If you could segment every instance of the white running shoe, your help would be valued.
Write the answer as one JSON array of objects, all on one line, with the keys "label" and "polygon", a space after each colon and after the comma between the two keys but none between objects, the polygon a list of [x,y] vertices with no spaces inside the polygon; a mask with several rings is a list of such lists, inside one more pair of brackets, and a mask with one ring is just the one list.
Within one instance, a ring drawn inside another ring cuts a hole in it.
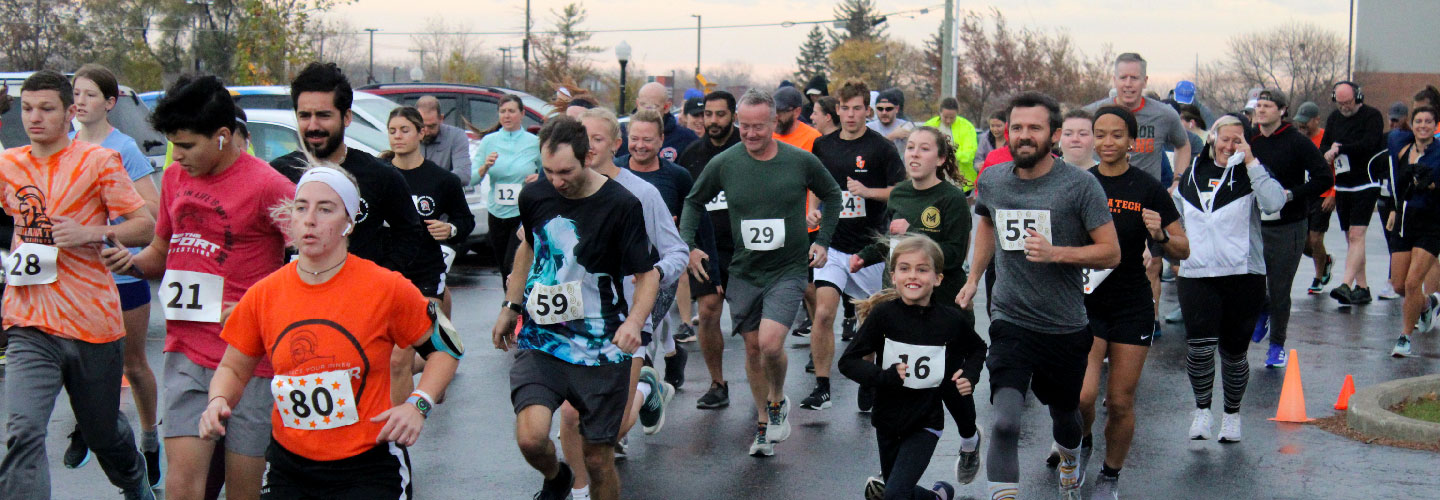
[{"label": "white running shoe", "polygon": [[886,487],[885,482],[878,477],[871,476],[867,479],[864,491],[864,498],[867,500],[883,500],[885,495]]},{"label": "white running shoe", "polygon": [[1192,413],[1193,418],[1189,433],[1190,440],[1207,440],[1211,438],[1212,414],[1209,409],[1197,409]]},{"label": "white running shoe", "polygon": [[768,414],[767,439],[770,444],[775,444],[786,440],[789,436],[791,431],[791,427],[788,421],[788,415],[790,408],[790,404],[787,395],[782,400],[781,404],[778,409],[772,408],[767,410]]},{"label": "white running shoe", "polygon": [[1093,500],[1118,500],[1118,477],[1112,478],[1100,473],[1097,479],[1095,486],[1090,498]]},{"label": "white running shoe", "polygon": [[767,435],[766,428],[760,426],[757,430],[753,441],[749,448],[749,455],[755,457],[768,457],[774,455],[774,443],[767,441]]},{"label": "white running shoe", "polygon": [[1241,441],[1242,437],[1242,421],[1239,414],[1224,413],[1222,420],[1221,430],[1219,434],[1219,442],[1224,443],[1233,443]]},{"label": "white running shoe", "polygon": [[1062,452],[1060,461],[1058,467],[1058,481],[1060,498],[1063,500],[1081,500],[1080,492],[1083,482],[1084,474],[1080,469],[1077,456],[1068,456]]}]

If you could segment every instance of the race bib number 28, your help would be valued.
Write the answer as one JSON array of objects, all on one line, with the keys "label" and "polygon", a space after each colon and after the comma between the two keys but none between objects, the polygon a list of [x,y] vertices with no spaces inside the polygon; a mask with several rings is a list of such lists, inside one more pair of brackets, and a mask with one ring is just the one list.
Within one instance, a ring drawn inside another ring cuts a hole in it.
[{"label": "race bib number 28", "polygon": [[1051,219],[1049,210],[995,210],[995,220],[1001,250],[1016,251],[1024,250],[1025,240],[1029,235],[1027,230],[1034,230],[1048,241],[1054,243],[1051,231]]},{"label": "race bib number 28", "polygon": [[298,376],[274,375],[271,388],[277,410],[285,427],[303,430],[322,430],[347,426],[358,422],[359,416],[348,369]]},{"label": "race bib number 28", "polygon": [[5,260],[5,266],[6,284],[13,286],[23,286],[38,285],[54,283],[58,277],[57,269],[58,248],[35,243],[23,243],[11,252]]},{"label": "race bib number 28", "polygon": [[534,285],[530,292],[526,306],[531,317],[537,324],[544,325],[556,324],[583,318],[584,310],[581,285],[579,281],[573,281],[555,285]]},{"label": "race bib number 28", "polygon": [[906,377],[903,383],[904,387],[915,389],[924,389],[938,387],[944,378],[945,360],[945,346],[927,346],[913,345],[886,338],[884,348],[884,354],[881,366],[886,369],[898,363],[905,363],[907,367]]}]

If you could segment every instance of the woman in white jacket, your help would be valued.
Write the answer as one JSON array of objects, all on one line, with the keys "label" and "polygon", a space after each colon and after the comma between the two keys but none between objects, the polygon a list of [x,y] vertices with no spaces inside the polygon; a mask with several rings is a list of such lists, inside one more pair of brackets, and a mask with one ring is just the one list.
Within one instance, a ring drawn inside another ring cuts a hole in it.
[{"label": "woman in white jacket", "polygon": [[1187,330],[1188,371],[1196,402],[1189,438],[1199,440],[1211,438],[1211,407],[1217,345],[1220,351],[1224,392],[1224,412],[1219,439],[1222,444],[1241,440],[1239,409],[1249,377],[1247,354],[1249,338],[1265,298],[1266,288],[1260,214],[1278,212],[1286,202],[1287,192],[1254,157],[1245,138],[1246,127],[1240,119],[1229,114],[1215,121],[1208,134],[1208,145],[1184,175],[1174,195],[1191,242],[1189,258],[1181,263],[1178,292]]}]

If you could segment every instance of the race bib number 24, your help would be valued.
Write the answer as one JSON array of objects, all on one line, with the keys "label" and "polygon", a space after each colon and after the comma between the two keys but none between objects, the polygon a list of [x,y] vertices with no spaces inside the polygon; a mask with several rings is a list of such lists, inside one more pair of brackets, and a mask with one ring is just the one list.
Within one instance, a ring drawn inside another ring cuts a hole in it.
[{"label": "race bib number 24", "polygon": [[348,370],[336,370],[301,376],[275,375],[271,385],[277,411],[285,427],[303,430],[322,430],[347,426],[360,421]]},{"label": "race bib number 24", "polygon": [[1001,250],[1018,251],[1024,250],[1025,240],[1029,235],[1027,230],[1034,230],[1048,241],[1054,243],[1051,230],[1051,215],[1049,210],[995,210],[995,220]]}]

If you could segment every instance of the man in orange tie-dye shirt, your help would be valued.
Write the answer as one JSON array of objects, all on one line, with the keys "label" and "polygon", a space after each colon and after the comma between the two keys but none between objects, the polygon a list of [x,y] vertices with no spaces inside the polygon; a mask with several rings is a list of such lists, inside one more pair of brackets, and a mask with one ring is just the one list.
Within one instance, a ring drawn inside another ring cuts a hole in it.
[{"label": "man in orange tie-dye shirt", "polygon": [[[143,458],[137,448],[130,425],[119,411],[124,332],[117,290],[99,254],[107,240],[142,247],[152,236],[154,222],[125,172],[117,152],[67,138],[67,127],[74,114],[71,82],[51,70],[30,75],[21,88],[22,123],[32,144],[0,153],[0,180],[4,210],[14,218],[15,230],[10,254],[3,263],[7,286],[3,301],[3,325],[9,337],[5,388],[8,450],[0,464],[0,490],[9,498],[50,499],[50,481],[45,448],[47,425],[62,386],[67,391],[78,425],[111,483],[122,489],[126,499],[153,499]],[[125,221],[110,227],[106,222],[122,217]]]}]

